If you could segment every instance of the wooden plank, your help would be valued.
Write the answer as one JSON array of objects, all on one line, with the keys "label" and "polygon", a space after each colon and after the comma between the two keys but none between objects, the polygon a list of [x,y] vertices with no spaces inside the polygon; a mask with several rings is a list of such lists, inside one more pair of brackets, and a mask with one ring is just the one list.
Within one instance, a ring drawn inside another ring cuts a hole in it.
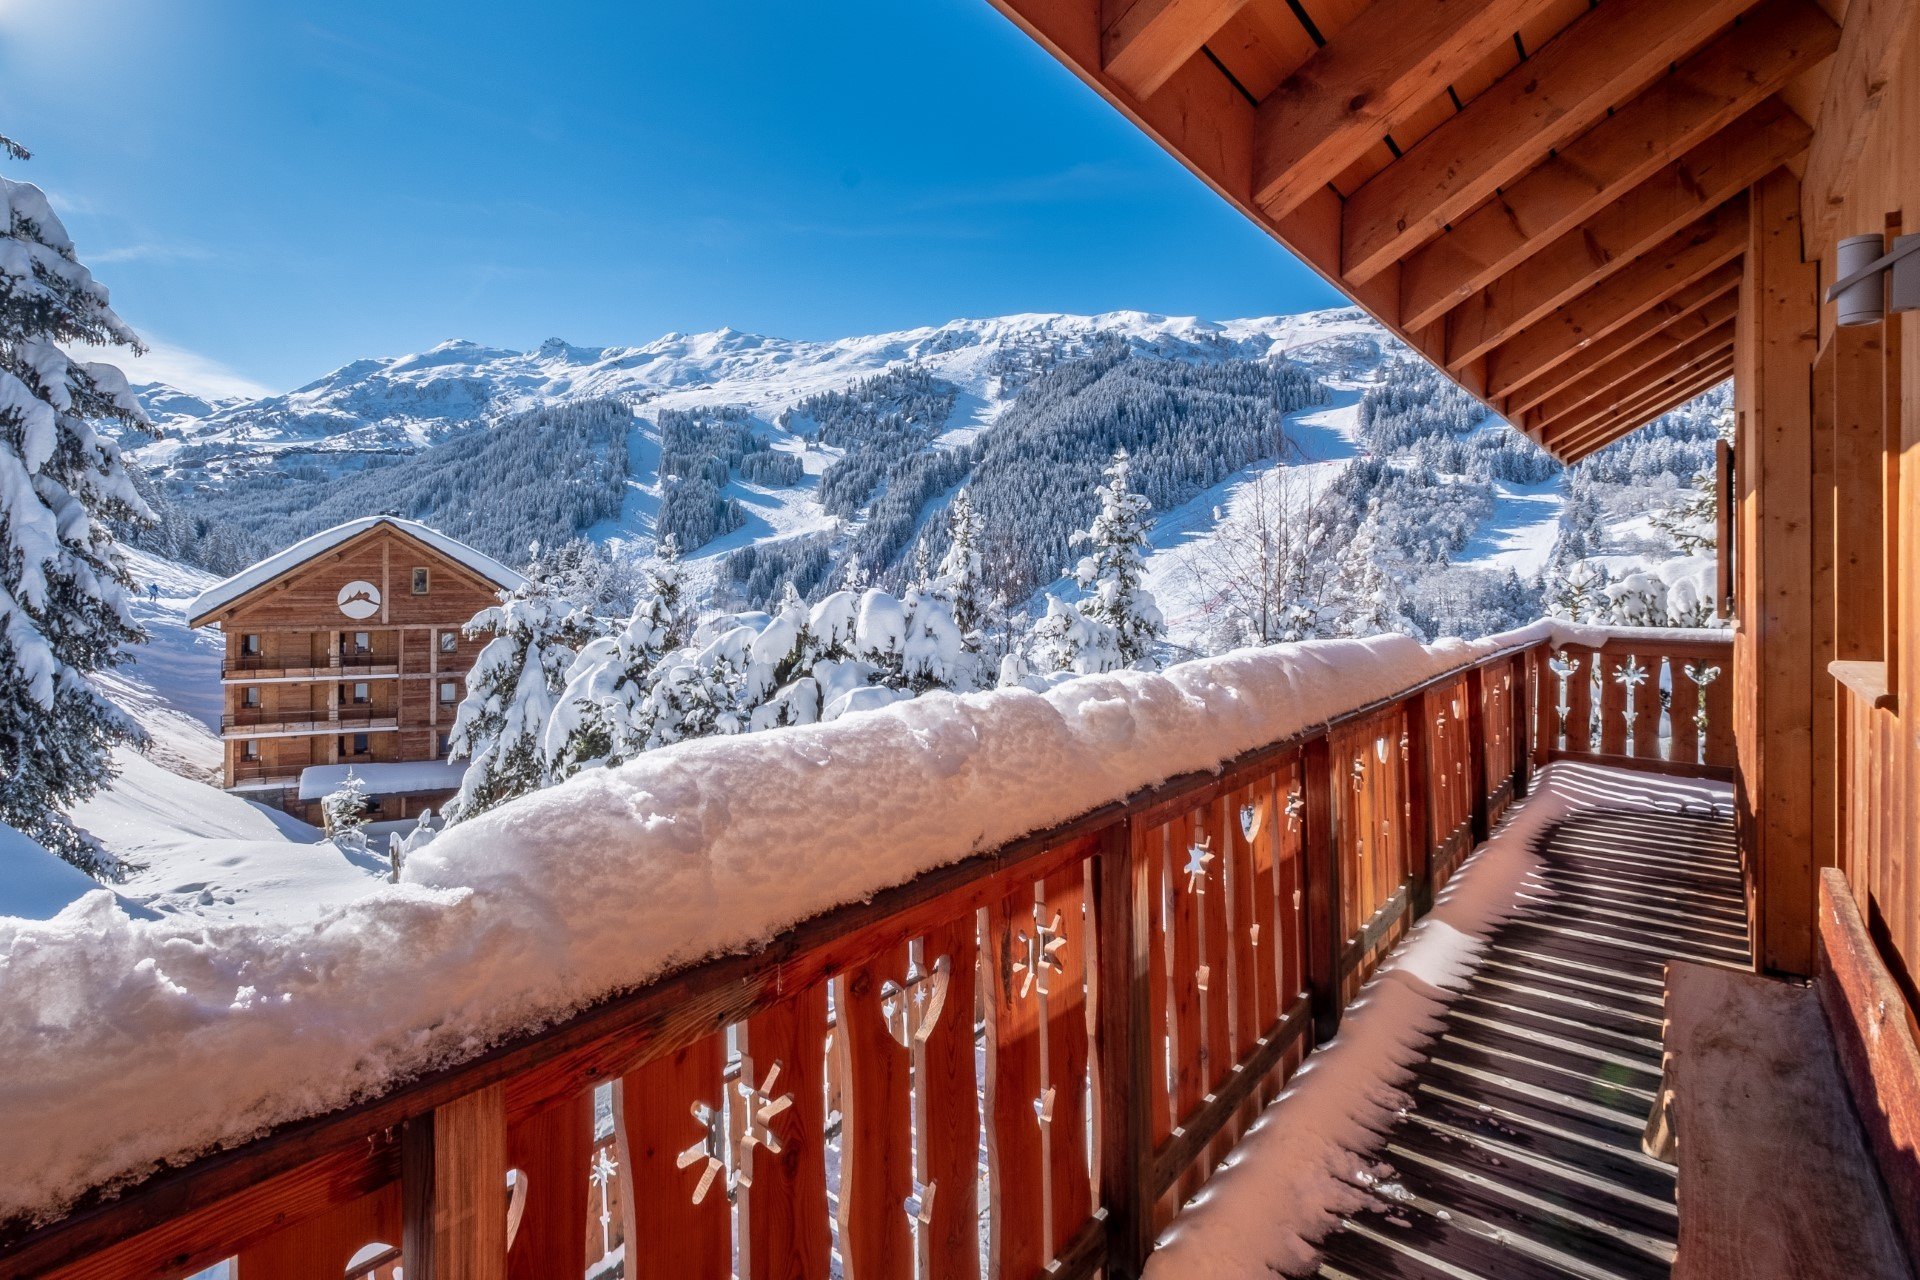
[{"label": "wooden plank", "polygon": [[1258,784],[1241,787],[1223,799],[1220,827],[1226,865],[1225,881],[1231,981],[1231,1054],[1237,1062],[1268,1025],[1262,1014],[1263,1000],[1272,1000],[1273,976],[1271,966],[1262,967],[1261,961],[1274,944],[1270,920],[1262,930],[1256,849],[1269,835],[1265,828],[1270,806],[1255,799],[1271,785],[1265,780]]},{"label": "wooden plank", "polygon": [[1042,885],[1041,918],[1050,930],[1057,919],[1065,945],[1057,949],[1058,971],[1049,973],[1043,996],[1046,1058],[1043,1114],[1047,1117],[1043,1128],[1047,1144],[1048,1256],[1058,1256],[1092,1215],[1093,1172],[1088,1144],[1090,1123],[1088,1093],[1091,1044],[1090,1009],[1087,996],[1089,920],[1084,864],[1075,863],[1051,874]]},{"label": "wooden plank", "polygon": [[1625,756],[1627,751],[1626,689],[1618,677],[1628,655],[1606,648],[1596,655],[1600,682],[1600,699],[1599,710],[1600,728],[1599,751],[1604,755]]},{"label": "wooden plank", "polygon": [[405,1273],[414,1280],[507,1280],[507,1185],[505,1089],[496,1083],[435,1109],[434,1113],[408,1121],[402,1132],[402,1245]]},{"label": "wooden plank", "polygon": [[1151,1133],[1150,1104],[1158,1099],[1150,1067],[1161,1042],[1153,1033],[1148,972],[1152,966],[1152,902],[1155,891],[1151,861],[1143,855],[1131,830],[1121,829],[1102,846],[1093,865],[1092,901],[1097,930],[1096,1046],[1100,1201],[1110,1221],[1109,1273],[1117,1280],[1137,1280],[1152,1248],[1154,1193],[1145,1180],[1155,1143]]},{"label": "wooden plank", "polygon": [[[1517,421],[1523,412],[1597,368],[1682,325],[1716,299],[1732,296],[1737,302],[1742,273],[1739,262],[1730,263],[1671,296],[1612,333],[1569,354],[1550,369],[1537,374],[1515,367],[1501,371],[1489,370],[1489,393],[1499,395],[1508,419]],[[1634,373],[1658,362],[1652,357],[1635,365]]]},{"label": "wooden plank", "polygon": [[844,1087],[840,1104],[842,1119],[838,1215],[840,1249],[850,1280],[910,1275],[915,1265],[914,1241],[903,1206],[914,1189],[911,1141],[911,1044],[920,1010],[909,989],[909,948],[904,943],[847,972],[834,987],[835,1028],[832,1040]]},{"label": "wooden plank", "polygon": [[1920,1257],[1920,1049],[1907,1003],[1880,956],[1846,877],[1832,867],[1821,871],[1816,990],[1834,1038],[1843,1075],[1887,1190],[1895,1221],[1911,1255]]},{"label": "wooden plank", "polygon": [[1578,755],[1593,751],[1593,685],[1598,662],[1598,652],[1585,646],[1569,645],[1562,650],[1577,666],[1568,678],[1565,749]]},{"label": "wooden plank", "polygon": [[1734,352],[1727,346],[1701,357],[1687,367],[1623,395],[1607,412],[1593,417],[1579,410],[1566,419],[1541,425],[1537,438],[1540,444],[1565,460],[1585,455],[1726,380],[1734,373]]},{"label": "wooden plank", "polygon": [[1471,816],[1472,841],[1476,844],[1486,839],[1490,833],[1487,806],[1487,799],[1491,788],[1486,769],[1486,745],[1485,686],[1483,668],[1475,666],[1466,674],[1464,693],[1467,757],[1468,810]]},{"label": "wooden plank", "polygon": [[1703,761],[1710,765],[1722,766],[1735,764],[1734,669],[1729,661],[1720,665],[1720,675],[1705,685],[1703,690],[1705,714]]},{"label": "wooden plank", "polygon": [[1171,945],[1168,977],[1176,1052],[1172,1065],[1175,1121],[1183,1119],[1198,1103],[1205,1090],[1204,1067],[1208,1044],[1204,1020],[1199,969],[1202,962],[1200,931],[1200,905],[1190,886],[1194,838],[1194,815],[1190,809],[1168,824],[1170,842],[1166,867],[1169,906],[1168,929]]},{"label": "wooden plank", "polygon": [[1846,8],[1844,25],[1817,122],[1821,129],[1807,160],[1801,212],[1814,243],[1830,242],[1838,233],[1834,222],[1850,193],[1873,120],[1896,79],[1895,70],[1916,6],[1913,0],[1855,0]]},{"label": "wooden plank", "polygon": [[1302,799],[1300,868],[1304,882],[1303,938],[1306,964],[1304,977],[1313,1010],[1315,1043],[1325,1043],[1337,1030],[1341,1008],[1338,996],[1338,961],[1345,940],[1339,921],[1339,905],[1342,896],[1334,824],[1332,757],[1325,736],[1310,740],[1303,748],[1301,770]]},{"label": "wooden plank", "polygon": [[1821,1043],[1829,1037],[1818,999],[1811,990],[1723,968],[1672,960],[1667,967],[1666,1016],[1667,1035],[1666,1080],[1679,1156],[1680,1229],[1672,1274],[1679,1280],[1727,1277],[1907,1277],[1910,1273],[1833,1054]]},{"label": "wooden plank", "polygon": [[345,1202],[238,1251],[230,1280],[342,1280],[350,1260],[367,1244],[396,1242],[401,1236],[401,1188],[396,1181],[377,1192]]},{"label": "wooden plank", "polygon": [[1489,351],[1645,253],[1656,252],[1662,241],[1805,149],[1811,130],[1778,99],[1774,97],[1625,194],[1586,222],[1541,247],[1522,264],[1466,299],[1447,316],[1449,359],[1472,359]]},{"label": "wooden plank", "polygon": [[916,1041],[914,1106],[919,1180],[934,1191],[930,1214],[925,1212],[916,1235],[921,1275],[973,1280],[979,1275],[977,1159],[981,1141],[973,1011],[976,1007],[979,913],[969,912],[928,930],[922,945],[923,963],[946,966],[946,994],[939,1014]]},{"label": "wooden plank", "polygon": [[1228,846],[1224,825],[1226,806],[1219,797],[1213,803],[1193,813],[1195,842],[1204,842],[1210,856],[1199,874],[1184,877],[1182,884],[1193,895],[1201,924],[1200,961],[1206,975],[1200,992],[1205,1032],[1203,1057],[1198,1075],[1203,1092],[1211,1092],[1222,1076],[1230,1070],[1236,1056],[1231,1048],[1231,990],[1226,877]]},{"label": "wooden plank", "polygon": [[1810,0],[1766,0],[1644,92],[1454,222],[1450,231],[1404,257],[1400,321],[1410,329],[1424,328],[1480,288],[1519,265],[1538,248],[1573,229],[1695,145],[1702,142],[1831,53],[1839,38],[1839,27]]},{"label": "wooden plank", "polygon": [[1886,350],[1879,325],[1836,327],[1832,334],[1832,489],[1834,517],[1832,554],[1836,577],[1845,587],[1833,595],[1834,658],[1839,660],[1884,659],[1885,565],[1884,561],[1882,471],[1883,420],[1882,373]]},{"label": "wooden plank", "polygon": [[538,1280],[583,1272],[587,1264],[583,1226],[589,1215],[589,1177],[594,1139],[594,1094],[584,1090],[574,1098],[525,1118],[507,1129],[507,1159],[517,1178],[526,1179],[523,1213],[512,1233],[507,1265],[510,1280]]},{"label": "wooden plank", "polygon": [[1148,984],[1151,1020],[1143,1033],[1151,1042],[1151,1113],[1150,1144],[1156,1145],[1170,1132],[1175,1121],[1175,1097],[1170,1062],[1178,1060],[1181,1053],[1177,1021],[1172,1012],[1171,956],[1172,940],[1167,884],[1172,854],[1172,833],[1166,822],[1152,827],[1136,823],[1136,856],[1142,864],[1148,902],[1146,908],[1150,923]]},{"label": "wooden plank", "polygon": [[1450,335],[1447,366],[1454,369],[1485,353],[1493,366],[1547,369],[1587,343],[1603,337],[1741,255],[1746,247],[1747,198],[1740,194],[1673,235],[1577,297],[1550,312],[1531,328],[1488,352],[1457,350]]},{"label": "wooden plank", "polygon": [[1735,17],[1749,0],[1616,0],[1580,16],[1347,198],[1343,219],[1343,276],[1356,281],[1370,280],[1420,244],[1433,237],[1637,92]]},{"label": "wooden plank", "polygon": [[1756,335],[1754,383],[1755,449],[1741,458],[1758,483],[1758,531],[1752,550],[1760,590],[1753,614],[1742,620],[1753,629],[1759,660],[1755,674],[1760,690],[1758,741],[1764,761],[1759,784],[1757,866],[1761,898],[1755,951],[1763,968],[1805,975],[1811,968],[1816,885],[1813,865],[1812,752],[1813,685],[1812,534],[1810,379],[1817,328],[1817,265],[1802,261],[1799,186],[1791,174],[1780,170],[1754,187],[1751,262],[1758,293],[1752,300]]},{"label": "wooden plank", "polygon": [[[666,1280],[681,1276],[719,1274],[732,1267],[733,1235],[727,1170],[711,1162],[726,1162],[728,1136],[721,1112],[727,1101],[724,1074],[727,1051],[725,1032],[716,1032],[653,1060],[618,1080],[613,1090],[615,1133],[625,1239],[648,1244],[631,1252],[627,1265],[637,1280]],[[681,1166],[682,1153],[698,1153],[704,1144],[706,1157]],[[696,1115],[695,1108],[705,1108],[711,1123]]]},{"label": "wooden plank", "polygon": [[1677,763],[1698,763],[1700,759],[1700,743],[1699,720],[1702,704],[1702,692],[1699,685],[1686,675],[1687,660],[1677,658],[1670,660],[1670,685],[1672,701],[1670,709],[1671,759]]},{"label": "wooden plank", "polygon": [[1660,691],[1665,660],[1662,654],[1641,649],[1633,655],[1639,666],[1646,674],[1645,681],[1632,691],[1632,708],[1630,720],[1632,754],[1637,758],[1663,759],[1659,733],[1661,717]]},{"label": "wooden plank", "polygon": [[1248,0],[1102,0],[1102,53],[1106,74],[1144,100],[1159,90]]},{"label": "wooden plank", "polygon": [[1013,890],[988,908],[986,934],[988,949],[985,965],[987,1143],[990,1199],[989,1272],[998,1280],[1033,1280],[1050,1259],[1043,1194],[1047,1153],[1035,1110],[1043,1092],[1041,1003],[1031,981],[1032,953],[1036,946],[1035,889],[1030,884]]},{"label": "wooden plank", "polygon": [[831,1243],[825,1167],[825,1060],[827,987],[820,982],[786,998],[750,1019],[744,1028],[739,1093],[745,1128],[756,1141],[747,1155],[740,1200],[739,1274],[749,1280],[825,1280],[829,1276]]},{"label": "wooden plank", "polygon": [[1276,217],[1297,209],[1388,132],[1405,112],[1445,92],[1446,86],[1533,15],[1545,9],[1550,0],[1376,0],[1260,103],[1255,156],[1254,201]]}]

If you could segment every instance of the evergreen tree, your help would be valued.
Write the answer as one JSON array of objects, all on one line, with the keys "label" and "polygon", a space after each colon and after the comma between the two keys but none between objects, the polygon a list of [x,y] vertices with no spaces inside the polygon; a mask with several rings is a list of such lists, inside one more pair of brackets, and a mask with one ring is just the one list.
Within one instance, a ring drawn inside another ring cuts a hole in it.
[{"label": "evergreen tree", "polygon": [[964,633],[976,636],[974,647],[978,649],[977,635],[986,621],[986,609],[982,602],[983,586],[982,542],[986,523],[973,504],[968,489],[962,488],[955,496],[947,514],[948,547],[940,566],[940,575],[953,612],[954,620]]},{"label": "evergreen tree", "polygon": [[468,675],[466,696],[458,707],[451,735],[450,758],[470,760],[457,795],[445,809],[448,824],[463,821],[542,785],[548,774],[543,738],[578,645],[589,634],[585,618],[538,580],[501,596],[501,603],[478,613],[464,628],[469,637],[492,634]]},{"label": "evergreen tree", "polygon": [[368,802],[365,782],[350,769],[340,787],[323,798],[321,804],[327,834],[343,847],[364,851],[366,847],[365,827]]},{"label": "evergreen tree", "polygon": [[[110,748],[139,738],[139,730],[97,691],[89,676],[123,661],[123,646],[144,640],[128,604],[129,579],[108,522],[137,523],[151,519],[113,442],[94,429],[103,420],[144,428],[148,421],[119,370],[107,364],[75,362],[63,352],[62,343],[143,350],[135,334],[112,312],[107,291],[80,262],[58,217],[38,187],[0,177],[0,822],[11,825],[91,874],[110,874],[113,864],[60,812],[91,795],[111,779]],[[15,159],[27,158],[19,145],[0,138],[0,151]]]},{"label": "evergreen tree", "polygon": [[1144,554],[1148,546],[1150,501],[1131,490],[1131,465],[1125,449],[1119,449],[1105,471],[1106,482],[1099,491],[1100,507],[1090,527],[1073,538],[1076,545],[1087,545],[1091,552],[1080,560],[1074,577],[1091,595],[1078,609],[1085,621],[1111,629],[1120,666],[1132,667],[1150,658],[1153,644],[1165,633],[1161,612],[1143,583]]}]

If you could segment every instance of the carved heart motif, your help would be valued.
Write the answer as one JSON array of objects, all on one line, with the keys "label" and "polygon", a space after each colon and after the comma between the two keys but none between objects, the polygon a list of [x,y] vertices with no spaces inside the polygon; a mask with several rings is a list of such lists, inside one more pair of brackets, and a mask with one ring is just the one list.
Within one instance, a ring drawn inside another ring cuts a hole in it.
[{"label": "carved heart motif", "polygon": [[1242,806],[1239,812],[1240,826],[1245,839],[1250,845],[1255,841],[1263,825],[1265,814],[1265,806],[1249,803]]}]

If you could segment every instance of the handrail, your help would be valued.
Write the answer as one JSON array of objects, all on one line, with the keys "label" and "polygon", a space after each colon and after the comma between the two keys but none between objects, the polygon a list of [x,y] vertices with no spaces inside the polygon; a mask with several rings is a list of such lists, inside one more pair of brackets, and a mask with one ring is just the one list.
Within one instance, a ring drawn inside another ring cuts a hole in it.
[{"label": "handrail", "polygon": [[[490,1168],[538,1161],[519,1249],[560,1248],[578,1269],[586,1173],[580,1105],[604,1081],[627,1100],[621,1148],[632,1162],[660,1144],[671,1160],[696,1137],[686,1102],[713,1101],[730,1028],[753,1070],[734,1086],[767,1087],[774,1058],[801,1113],[823,1071],[842,1099],[842,1253],[906,1248],[899,1196],[925,1175],[927,1124],[890,1124],[896,1107],[925,1105],[934,1048],[961,1063],[960,1048],[911,1034],[912,1005],[894,979],[953,958],[944,983],[979,989],[987,1013],[988,1132],[996,1182],[1047,1187],[1044,1211],[1015,1196],[993,1197],[994,1243],[1006,1274],[1136,1274],[1172,1194],[1188,1195],[1313,1044],[1332,1034],[1344,1004],[1548,755],[1537,691],[1550,687],[1549,642],[1529,637],[1229,760],[1216,771],[1183,775],[798,924],[755,952],[705,960],[352,1107],[282,1126],[254,1141],[159,1174],[115,1199],[94,1195],[56,1224],[0,1237],[0,1275],[186,1274],[237,1253],[248,1280],[247,1250],[302,1232],[302,1247],[365,1227],[346,1210],[363,1203],[397,1215],[402,1184],[491,1211]],[[749,1246],[814,1249],[825,1209],[823,1157],[803,1125],[740,1192],[741,1275],[767,1274]],[[409,1280],[449,1275],[443,1221],[407,1192]],[[712,1209],[642,1196],[641,1209],[672,1225],[673,1248],[692,1248],[714,1230]],[[975,1234],[952,1227],[961,1192],[922,1199],[921,1237],[973,1250]],[[827,984],[840,1020],[831,1060],[823,1058]],[[469,1150],[474,1132],[504,1133],[505,1149]],[[965,1018],[964,1077],[973,1074],[973,1022]],[[1073,1133],[1099,1132],[1097,1168]],[[890,1067],[898,1043],[917,1065]],[[659,1140],[629,1147],[635,1125]]]}]

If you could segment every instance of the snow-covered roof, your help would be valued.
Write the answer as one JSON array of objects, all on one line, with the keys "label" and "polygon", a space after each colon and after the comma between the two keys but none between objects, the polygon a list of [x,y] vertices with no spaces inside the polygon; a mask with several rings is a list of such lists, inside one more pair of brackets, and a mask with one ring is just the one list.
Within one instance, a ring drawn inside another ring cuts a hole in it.
[{"label": "snow-covered roof", "polygon": [[364,783],[367,794],[373,796],[409,795],[459,789],[466,766],[466,761],[433,760],[419,761],[317,765],[305,768],[300,775],[299,796],[304,801],[318,800],[338,790],[350,773]]},{"label": "snow-covered roof", "polygon": [[249,592],[329,550],[381,524],[387,525],[416,539],[502,588],[511,589],[527,584],[524,576],[472,547],[419,522],[384,515],[365,517],[316,533],[251,566],[202,592],[187,608],[189,624],[197,625],[206,615],[237,600]]}]

